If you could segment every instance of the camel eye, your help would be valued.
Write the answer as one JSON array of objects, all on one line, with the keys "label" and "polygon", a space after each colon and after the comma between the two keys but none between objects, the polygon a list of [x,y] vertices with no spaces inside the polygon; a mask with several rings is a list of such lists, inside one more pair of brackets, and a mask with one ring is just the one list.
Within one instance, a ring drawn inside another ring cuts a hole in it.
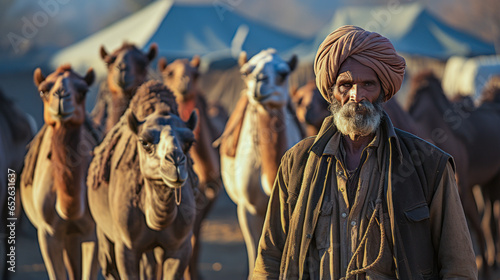
[{"label": "camel eye", "polygon": [[41,98],[47,98],[49,91],[47,90],[41,90],[39,93]]},{"label": "camel eye", "polygon": [[145,151],[149,153],[153,153],[154,149],[154,148],[153,144],[143,139],[139,139],[139,143],[141,144]]},{"label": "camel eye", "polygon": [[186,141],[183,145],[183,149],[184,153],[187,153],[191,148],[194,144],[196,142],[195,139],[190,139]]}]

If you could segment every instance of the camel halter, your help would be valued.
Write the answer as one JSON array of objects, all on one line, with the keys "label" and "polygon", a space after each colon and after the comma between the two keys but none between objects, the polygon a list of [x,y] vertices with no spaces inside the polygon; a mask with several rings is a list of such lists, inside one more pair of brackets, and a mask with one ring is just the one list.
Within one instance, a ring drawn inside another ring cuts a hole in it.
[{"label": "camel halter", "polygon": [[175,188],[174,191],[176,205],[179,206],[181,202],[182,198],[182,195],[181,188]]},{"label": "camel halter", "polygon": [[[386,241],[386,237],[384,225],[382,205],[383,199],[382,201],[384,186],[384,181],[385,180],[381,179],[379,185],[374,211],[370,219],[368,226],[362,239],[351,259],[349,262],[346,272],[346,276],[339,280],[346,280],[355,275],[359,274],[364,273],[375,266],[382,258]],[[379,219],[380,239],[380,243],[379,252],[377,257],[371,264],[361,268],[353,270],[352,267],[357,256],[366,243],[368,234],[372,228],[373,223],[377,214]],[[392,165],[392,146],[389,138],[389,150],[388,177],[390,181]]]}]

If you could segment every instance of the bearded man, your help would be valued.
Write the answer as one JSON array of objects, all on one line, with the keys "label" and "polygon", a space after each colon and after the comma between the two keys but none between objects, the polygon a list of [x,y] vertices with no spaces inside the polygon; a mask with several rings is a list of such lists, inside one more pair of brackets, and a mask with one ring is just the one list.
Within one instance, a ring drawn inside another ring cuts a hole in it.
[{"label": "bearded man", "polygon": [[330,105],[332,116],[326,118],[318,135],[301,141],[283,156],[269,204],[254,271],[254,279],[477,279],[477,269],[470,236],[461,204],[454,175],[454,164],[451,156],[429,143],[406,132],[394,128],[388,116],[381,107],[381,103],[390,99],[401,87],[406,63],[387,38],[354,26],[344,26],[330,33],[319,47],[314,64],[317,87]]}]

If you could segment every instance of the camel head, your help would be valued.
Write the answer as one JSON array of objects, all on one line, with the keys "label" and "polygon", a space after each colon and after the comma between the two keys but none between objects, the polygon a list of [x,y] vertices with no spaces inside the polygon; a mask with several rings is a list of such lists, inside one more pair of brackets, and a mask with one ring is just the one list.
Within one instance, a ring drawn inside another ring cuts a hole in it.
[{"label": "camel head", "polygon": [[165,58],[160,59],[158,63],[158,69],[161,73],[165,84],[173,91],[178,101],[181,101],[193,98],[196,93],[196,84],[199,73],[200,57],[196,55],[190,61],[187,59],[178,59],[169,64]]},{"label": "camel head", "polygon": [[292,100],[295,104],[297,117],[300,122],[305,125],[307,132],[309,136],[317,134],[322,124],[324,119],[330,115],[330,111],[328,109],[328,103],[322,96],[316,86],[315,82],[312,81],[301,87],[292,93]]},{"label": "camel head", "polygon": [[188,178],[188,160],[187,153],[195,140],[193,132],[197,124],[197,115],[194,110],[187,122],[182,121],[179,116],[158,109],[140,122],[131,110],[128,116],[128,125],[132,132],[136,135],[141,173],[145,179],[158,185],[165,185],[171,188],[179,188],[183,186]]},{"label": "camel head", "polygon": [[102,60],[106,63],[108,70],[107,82],[111,92],[119,95],[119,96],[130,100],[139,86],[146,81],[147,75],[147,69],[149,64],[155,57],[158,51],[156,44],[152,44],[149,49],[148,53],[144,53],[132,44],[124,43],[121,47],[109,55],[103,45],[100,49],[100,53]]},{"label": "camel head", "polygon": [[282,107],[286,105],[289,99],[289,90],[288,79],[289,75],[295,68],[297,64],[297,58],[295,55],[287,62],[281,59],[276,53],[275,49],[268,49],[262,51],[247,61],[247,57],[245,52],[241,53],[239,58],[240,72],[247,86],[247,92],[250,102],[277,107]]},{"label": "camel head", "polygon": [[49,125],[59,127],[62,125],[79,126],[84,122],[86,113],[85,106],[85,99],[88,88],[93,82],[95,77],[93,69],[89,69],[84,78],[73,72],[69,65],[64,65],[59,67],[56,71],[45,77],[42,73],[41,69],[37,68],[34,73],[34,82],[37,87],[44,105],[44,121]]}]

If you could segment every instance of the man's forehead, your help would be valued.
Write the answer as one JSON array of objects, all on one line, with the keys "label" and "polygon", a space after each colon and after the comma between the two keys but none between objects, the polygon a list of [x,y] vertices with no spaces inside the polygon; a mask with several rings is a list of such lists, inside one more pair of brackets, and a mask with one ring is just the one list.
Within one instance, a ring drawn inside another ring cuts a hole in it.
[{"label": "man's forehead", "polygon": [[356,60],[351,58],[347,58],[342,64],[338,72],[337,80],[341,79],[354,80],[361,79],[363,80],[378,79],[376,72],[371,68],[362,64]]}]

